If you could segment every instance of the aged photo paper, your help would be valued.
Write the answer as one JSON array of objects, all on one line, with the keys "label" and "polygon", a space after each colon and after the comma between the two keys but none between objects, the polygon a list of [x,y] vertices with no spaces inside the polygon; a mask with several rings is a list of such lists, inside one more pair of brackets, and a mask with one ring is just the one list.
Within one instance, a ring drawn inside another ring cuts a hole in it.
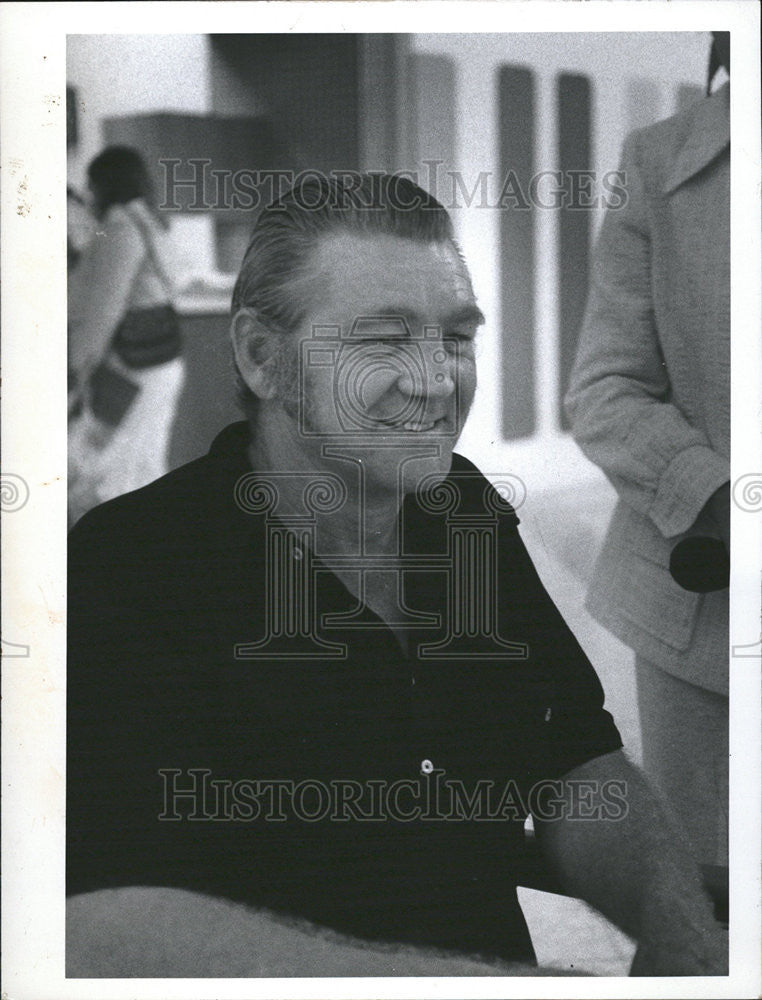
[{"label": "aged photo paper", "polygon": [[758,997],[760,990],[760,583],[762,579],[762,373],[760,280],[759,7],[741,0],[280,2],[0,4],[0,126],[2,130],[3,996],[15,1000],[283,997]]}]

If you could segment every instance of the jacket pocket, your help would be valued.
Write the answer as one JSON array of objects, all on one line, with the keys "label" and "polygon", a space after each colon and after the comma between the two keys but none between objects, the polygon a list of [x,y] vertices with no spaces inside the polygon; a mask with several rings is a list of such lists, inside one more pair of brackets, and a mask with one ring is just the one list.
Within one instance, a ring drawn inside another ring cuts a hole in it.
[{"label": "jacket pocket", "polygon": [[[621,503],[615,511],[588,593],[588,605],[591,611],[621,638],[633,645],[633,633],[642,635],[645,644],[648,637],[676,651],[684,651],[691,644],[702,595],[683,590],[672,578],[668,568],[672,546],[677,540],[665,540],[649,521]],[[638,651],[646,655],[644,644],[638,644]]]},{"label": "jacket pocket", "polygon": [[667,566],[650,559],[642,554],[630,551],[625,554],[618,569],[616,587],[621,613],[631,622],[662,642],[677,650],[684,650],[689,646],[693,633],[701,595],[684,590],[673,580]]}]

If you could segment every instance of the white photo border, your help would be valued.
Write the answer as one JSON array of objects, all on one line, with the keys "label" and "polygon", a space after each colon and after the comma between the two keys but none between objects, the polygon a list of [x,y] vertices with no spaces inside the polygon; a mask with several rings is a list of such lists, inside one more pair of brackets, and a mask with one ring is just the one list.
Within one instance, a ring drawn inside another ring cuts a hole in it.
[{"label": "white photo border", "polygon": [[390,31],[531,32],[730,30],[735,81],[731,95],[732,159],[732,483],[752,473],[762,480],[759,430],[762,426],[760,273],[759,6],[744,0],[527,2],[403,1],[396,2],[44,3],[3,4],[0,13],[2,165],[3,513],[3,856],[3,995],[16,1000],[108,1000],[112,998],[389,997],[752,997],[760,993],[760,657],[747,652],[759,638],[762,519],[733,507],[731,657],[731,976],[713,979],[459,979],[67,980],[64,975],[65,631],[66,504],[66,404],[65,47],[67,34],[241,32],[250,25],[258,32]]}]

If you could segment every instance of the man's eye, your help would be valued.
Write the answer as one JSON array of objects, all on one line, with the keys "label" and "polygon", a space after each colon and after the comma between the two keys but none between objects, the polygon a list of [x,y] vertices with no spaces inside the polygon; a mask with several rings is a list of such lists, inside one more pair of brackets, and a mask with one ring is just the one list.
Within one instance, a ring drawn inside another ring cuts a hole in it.
[{"label": "man's eye", "polygon": [[443,338],[446,343],[448,342],[453,345],[469,345],[474,343],[474,334],[466,331],[456,331],[448,334]]},{"label": "man's eye", "polygon": [[476,338],[476,333],[479,328],[475,325],[473,326],[464,326],[456,330],[452,330],[444,336],[466,343],[472,343]]}]

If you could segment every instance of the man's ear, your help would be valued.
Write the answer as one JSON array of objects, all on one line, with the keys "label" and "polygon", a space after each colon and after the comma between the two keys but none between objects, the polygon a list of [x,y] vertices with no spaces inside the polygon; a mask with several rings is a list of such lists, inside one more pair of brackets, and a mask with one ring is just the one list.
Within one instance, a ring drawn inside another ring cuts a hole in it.
[{"label": "man's ear", "polygon": [[272,399],[276,392],[275,371],[279,337],[266,329],[251,310],[244,308],[236,313],[232,320],[231,335],[233,350],[238,370],[247,387],[260,399]]}]

